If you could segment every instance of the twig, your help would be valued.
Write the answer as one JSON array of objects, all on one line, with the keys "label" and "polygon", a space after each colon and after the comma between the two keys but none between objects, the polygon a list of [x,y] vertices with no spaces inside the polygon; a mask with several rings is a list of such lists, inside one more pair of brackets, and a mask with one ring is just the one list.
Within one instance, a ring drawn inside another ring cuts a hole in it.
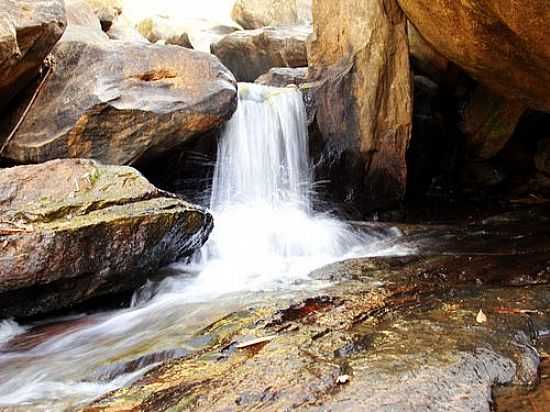
[{"label": "twig", "polygon": [[41,81],[39,85],[33,94],[27,106],[22,114],[20,118],[7,138],[0,148],[0,156],[2,154],[13,138],[21,126],[29,112],[31,108],[35,102],[40,92],[44,86],[52,71],[55,63],[53,56],[49,56],[51,57],[45,61],[48,65],[48,70]]}]

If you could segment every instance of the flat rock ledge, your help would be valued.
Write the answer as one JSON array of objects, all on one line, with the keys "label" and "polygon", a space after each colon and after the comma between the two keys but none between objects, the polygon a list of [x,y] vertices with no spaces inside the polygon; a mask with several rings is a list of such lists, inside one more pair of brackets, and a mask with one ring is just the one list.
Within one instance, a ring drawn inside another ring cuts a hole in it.
[{"label": "flat rock ledge", "polygon": [[132,167],[106,166],[91,160],[70,159],[50,161],[39,165],[13,167],[0,171],[0,317],[26,317],[66,308],[103,295],[132,290],[144,283],[146,277],[159,268],[192,253],[203,245],[213,227],[212,217],[209,213],[153,186]]}]

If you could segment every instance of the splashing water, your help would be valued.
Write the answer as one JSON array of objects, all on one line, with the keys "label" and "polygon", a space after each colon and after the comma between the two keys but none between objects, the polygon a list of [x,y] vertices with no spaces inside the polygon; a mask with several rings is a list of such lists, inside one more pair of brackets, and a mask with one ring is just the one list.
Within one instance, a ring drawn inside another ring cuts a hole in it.
[{"label": "splashing water", "polygon": [[275,88],[251,84],[239,84],[239,109],[226,126],[218,148],[218,158],[214,175],[210,206],[215,218],[215,228],[207,245],[201,254],[201,274],[192,287],[193,292],[203,296],[220,294],[243,289],[253,290],[274,287],[288,287],[289,283],[305,278],[310,271],[322,265],[345,257],[356,252],[356,248],[367,241],[364,237],[354,232],[344,223],[328,215],[314,213],[312,209],[312,178],[308,147],[307,120],[301,93],[295,88]]},{"label": "splashing water", "polygon": [[[131,308],[54,323],[46,332],[30,330],[13,350],[0,348],[0,406],[25,404],[26,410],[61,410],[90,401],[106,392],[132,382],[158,361],[138,362],[138,367],[127,368],[143,355],[177,349],[190,353],[208,344],[196,331],[234,310],[260,302],[271,292],[278,300],[288,291],[311,290],[315,287],[306,275],[322,265],[353,256],[400,254],[396,249],[381,250],[372,237],[354,231],[346,224],[327,214],[315,213],[312,208],[312,181],[305,111],[300,92],[292,88],[278,89],[255,85],[240,84],[238,111],[228,123],[220,140],[210,205],[215,219],[215,228],[210,239],[192,263],[181,263],[175,266],[180,273],[156,284],[152,281],[135,296]],[[15,322],[0,323],[0,343],[24,331]]]}]

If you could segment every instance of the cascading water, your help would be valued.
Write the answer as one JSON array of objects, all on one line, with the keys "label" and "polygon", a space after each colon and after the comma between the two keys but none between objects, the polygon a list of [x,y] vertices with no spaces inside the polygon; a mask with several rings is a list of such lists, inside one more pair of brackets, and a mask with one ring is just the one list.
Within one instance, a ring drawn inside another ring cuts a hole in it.
[{"label": "cascading water", "polygon": [[227,125],[220,142],[213,182],[210,206],[215,218],[215,229],[206,247],[201,253],[202,272],[194,286],[197,293],[223,293],[244,289],[264,289],[304,278],[311,270],[354,252],[364,239],[339,220],[323,214],[315,214],[312,209],[312,177],[309,157],[306,113],[300,92],[294,88],[281,89],[251,84],[240,84],[239,108]]},{"label": "cascading water", "polygon": [[[315,213],[312,209],[312,178],[309,160],[305,111],[300,94],[296,89],[278,89],[254,85],[240,85],[239,108],[226,127],[220,142],[210,204],[215,220],[215,228],[207,244],[193,262],[179,264],[180,273],[157,284],[152,283],[136,295],[131,308],[56,322],[53,327],[42,326],[48,333],[48,338],[41,338],[42,329],[26,331],[11,321],[0,324],[0,406],[25,404],[26,410],[62,410],[88,401],[108,391],[124,385],[142,375],[152,362],[130,362],[146,354],[177,350],[179,354],[190,353],[208,345],[208,338],[197,333],[211,322],[234,310],[261,302],[278,291],[297,290],[301,284],[312,290],[314,284],[307,281],[307,273],[321,265],[352,256],[400,253],[394,249],[380,250],[366,235],[353,232],[348,225],[328,215]],[[14,350],[1,341],[22,333]],[[128,370],[125,366],[128,362],[134,366]]]}]

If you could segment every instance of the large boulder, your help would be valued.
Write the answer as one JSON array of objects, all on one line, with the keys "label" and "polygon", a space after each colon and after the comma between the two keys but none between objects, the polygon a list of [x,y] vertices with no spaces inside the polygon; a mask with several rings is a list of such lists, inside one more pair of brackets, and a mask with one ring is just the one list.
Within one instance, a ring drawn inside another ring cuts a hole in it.
[{"label": "large boulder", "polygon": [[237,0],[232,11],[232,18],[245,29],[256,29],[268,26],[290,25],[297,24],[311,24],[312,20],[312,0]]},{"label": "large boulder", "polygon": [[0,0],[0,110],[7,106],[8,102],[32,80],[36,75],[45,58],[50,52],[63,33],[66,27],[64,0]]},{"label": "large boulder", "polygon": [[468,72],[471,76],[499,94],[513,100],[523,100],[528,106],[544,111],[550,111],[550,95],[547,90],[547,86],[550,82],[550,22],[550,8],[547,0],[466,0],[460,1],[438,0],[399,0],[399,3],[411,21],[422,35],[436,50]]},{"label": "large boulder", "polygon": [[284,27],[269,27],[255,30],[235,32],[224,37],[211,47],[212,53],[220,59],[222,63],[232,71],[238,81],[253,82],[260,76],[275,67],[302,67],[308,65],[307,52],[307,39],[311,32],[310,26],[288,26]]},{"label": "large boulder", "polygon": [[385,207],[398,203],[405,195],[407,176],[406,154],[410,139],[412,124],[412,102],[411,79],[405,17],[394,0],[378,0],[366,2],[347,0],[332,2],[317,0],[313,2],[314,32],[309,52],[309,75],[311,82],[306,87],[309,101],[314,102],[315,126],[318,130],[319,177],[330,181],[329,192],[339,200],[361,205],[363,210]]},{"label": "large boulder", "polygon": [[[111,164],[128,164],[167,152],[191,138],[223,124],[236,109],[236,86],[234,77],[216,58],[210,55],[175,46],[150,45],[110,40],[97,25],[73,23],[69,21],[68,29],[53,53],[55,64],[42,88],[36,91],[34,102],[17,127],[23,109],[27,107],[26,101],[12,113],[0,135],[0,143],[9,134],[13,136],[2,155],[16,162],[41,162],[56,158],[92,158]],[[80,4],[75,14],[83,14],[84,4]]]},{"label": "large boulder", "polygon": [[52,161],[37,165],[12,167],[0,171],[0,318],[12,316],[28,316],[68,307],[101,295],[133,289],[143,283],[146,276],[160,267],[192,253],[205,242],[212,228],[212,218],[207,212],[153,186],[134,169],[122,166],[105,166],[90,160],[66,159]]}]

